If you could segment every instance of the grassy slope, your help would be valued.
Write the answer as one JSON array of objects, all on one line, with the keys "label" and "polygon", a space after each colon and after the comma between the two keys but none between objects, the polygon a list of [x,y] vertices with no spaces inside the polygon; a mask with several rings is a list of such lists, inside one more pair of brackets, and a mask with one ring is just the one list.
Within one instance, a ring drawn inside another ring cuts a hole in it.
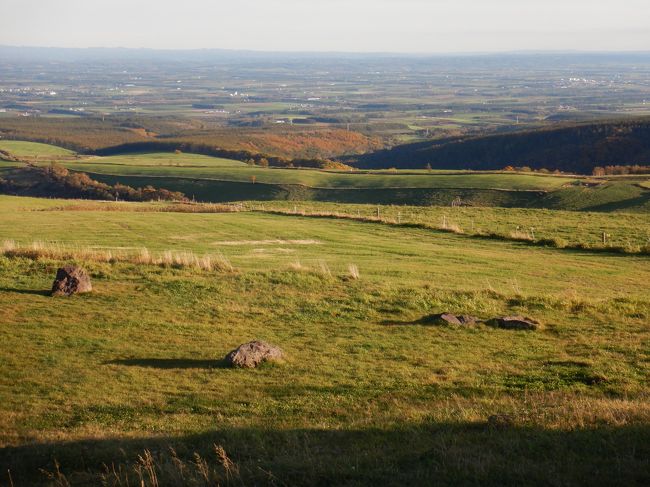
[{"label": "grassy slope", "polygon": [[8,152],[18,157],[34,157],[51,158],[65,156],[70,156],[74,155],[74,152],[63,148],[48,144],[20,141],[0,140],[0,150]]},{"label": "grassy slope", "polygon": [[[380,208],[380,217],[390,219],[404,223],[422,223],[434,226],[444,224],[455,225],[468,234],[492,233],[507,236],[514,234],[525,235],[538,239],[563,239],[570,245],[584,244],[592,247],[602,243],[602,233],[607,233],[607,243],[614,246],[638,245],[642,246],[650,244],[650,220],[646,215],[639,213],[568,211],[540,209],[476,207],[459,207],[386,205]],[[377,213],[377,205],[361,205],[303,201],[293,202],[274,201],[272,202],[250,202],[249,205],[257,209],[312,213],[331,212],[364,217],[375,217]]]},{"label": "grassy slope", "polygon": [[[21,485],[57,457],[65,474],[80,482],[102,462],[131,462],[141,447],[160,452],[170,443],[184,456],[196,450],[209,457],[212,442],[220,443],[240,466],[245,483],[268,483],[267,471],[287,484],[442,483],[520,484],[533,477],[540,483],[579,483],[586,477],[603,484],[643,482],[648,476],[648,364],[643,351],[650,308],[647,298],[648,259],[537,249],[504,242],[476,241],[457,236],[367,224],[242,213],[203,215],[105,212],[33,211],[62,204],[56,201],[1,197],[0,234],[7,238],[57,240],[86,245],[188,249],[226,254],[240,270],[230,275],[117,264],[89,264],[96,290],[91,295],[55,300],[44,295],[57,263],[0,258],[0,306],[3,310],[0,356],[0,461]],[[547,324],[542,332],[524,333],[485,328],[465,329],[431,327],[411,323],[425,314],[445,310],[489,316],[502,313],[529,313]],[[219,359],[233,347],[254,337],[280,344],[288,353],[287,363],[251,371],[221,369]],[[484,427],[484,420],[494,413],[511,413],[516,425],[503,431]],[[334,275],[286,270],[295,261],[316,270],[324,260]],[[338,278],[351,261],[359,265],[362,280],[346,282]],[[317,240],[319,244],[262,243],[267,239]]]},{"label": "grassy slope", "polygon": [[[243,270],[277,270],[297,261],[313,267],[322,260],[338,272],[343,272],[349,263],[357,264],[367,279],[381,281],[388,275],[402,282],[417,284],[439,282],[442,287],[480,289],[489,285],[501,290],[517,286],[523,290],[559,293],[568,289],[579,290],[590,289],[589,278],[598,274],[608,276],[609,288],[596,291],[596,296],[614,296],[625,289],[625,283],[634,284],[641,291],[649,276],[644,269],[632,271],[648,258],[607,256],[603,257],[580,253],[528,248],[524,245],[480,240],[474,241],[466,237],[421,230],[411,230],[343,221],[317,221],[307,218],[246,213],[228,214],[124,213],[119,212],[67,211],[62,212],[18,211],[3,211],[0,231],[4,238],[27,242],[42,240],[104,248],[135,248],[146,247],[152,250],[189,250],[201,253],[222,253]],[[302,240],[319,242],[315,244],[278,243],[269,245],[257,243],[266,240]],[[554,268],[559,278],[541,280],[535,278]],[[451,279],[444,278],[450,267],[457,268],[457,276]],[[561,269],[572,268],[572,273],[563,275]]]},{"label": "grassy slope", "polygon": [[152,166],[157,167],[162,170],[163,167],[185,167],[218,168],[243,168],[250,167],[243,162],[234,160],[208,156],[199,154],[184,153],[180,154],[170,153],[149,153],[145,154],[134,154],[104,157],[92,157],[87,160],[94,166],[95,164],[123,166],[129,166],[148,167]]},{"label": "grassy slope", "polygon": [[[571,186],[577,180],[564,177],[517,174],[448,174],[436,173],[394,174],[383,172],[364,174],[335,173],[312,170],[283,170],[252,167],[241,164],[227,165],[203,156],[147,154],[135,156],[116,156],[96,159],[86,164],[65,164],[71,169],[85,171],[108,183],[119,181],[131,185],[140,186],[152,183],[180,191],[206,201],[219,201],[249,199],[285,199],[335,201],[354,203],[410,204],[427,205],[447,205],[457,197],[474,206],[541,207],[581,210],[609,211],[613,210],[650,211],[650,194],[642,185],[648,179],[643,177],[613,180],[595,188]],[[259,185],[253,188],[250,181],[253,176]],[[549,194],[518,192],[523,191],[545,191]]]},{"label": "grassy slope", "polygon": [[7,173],[12,168],[20,167],[24,166],[24,164],[20,162],[7,161],[5,160],[0,159],[0,176],[1,178],[3,173]]},{"label": "grassy slope", "polygon": [[[598,187],[570,186],[548,192],[483,189],[471,187],[476,181],[471,175],[457,178],[467,187],[458,189],[446,187],[414,188],[371,187],[365,188],[326,188],[322,189],[290,184],[265,184],[246,182],[233,182],[177,177],[127,176],[110,176],[94,173],[92,178],[111,184],[118,182],[137,187],[151,184],[182,192],[189,196],[195,196],[197,200],[218,202],[243,200],[247,199],[258,200],[326,201],[343,203],[435,206],[448,206],[459,197],[465,205],[477,207],[536,208],[590,211],[621,211],[645,213],[650,211],[650,193],[640,180],[628,180],[607,182]],[[449,182],[445,176],[438,176],[445,182]]]},{"label": "grassy slope", "polygon": [[[380,171],[364,174],[337,173],[312,170],[283,170],[252,167],[237,161],[193,154],[152,153],[89,158],[84,160],[69,161],[70,152],[56,147],[26,142],[3,141],[4,144],[19,144],[24,154],[38,154],[42,149],[44,159],[60,158],[68,168],[89,173],[96,179],[111,184],[119,182],[136,187],[152,185],[182,192],[203,201],[229,201],[249,199],[268,200],[311,200],[358,203],[437,205],[447,206],[458,197],[471,206],[532,207],[578,210],[611,211],[618,210],[641,212],[650,211],[650,193],[647,189],[647,177],[615,178],[597,187],[576,186],[578,179],[545,175],[486,173],[480,174],[431,172],[394,173]],[[3,163],[5,168],[15,164]],[[257,184],[251,184],[253,176]]]},{"label": "grassy slope", "polygon": [[594,188],[580,187],[567,188],[561,191],[549,193],[545,198],[548,207],[555,208],[598,211],[627,211],[650,212],[650,191],[643,185],[648,183],[648,178],[639,177],[622,180],[614,179],[600,186]]},{"label": "grassy slope", "polygon": [[[383,172],[366,174],[351,174],[302,169],[301,170],[267,169],[239,164],[239,168],[212,163],[209,157],[197,156],[185,161],[188,155],[145,154],[134,156],[114,156],[92,159],[86,164],[74,163],[65,165],[71,169],[100,174],[195,178],[245,182],[249,182],[252,175],[261,183],[280,184],[300,184],[312,187],[331,188],[427,188],[431,187],[448,188],[490,188],[520,190],[545,190],[556,189],[572,180],[550,176],[499,174],[418,174],[402,175]],[[201,157],[205,159],[197,159],[202,167],[196,167],[191,161]],[[173,165],[176,159],[180,165],[192,167],[177,167]]]}]

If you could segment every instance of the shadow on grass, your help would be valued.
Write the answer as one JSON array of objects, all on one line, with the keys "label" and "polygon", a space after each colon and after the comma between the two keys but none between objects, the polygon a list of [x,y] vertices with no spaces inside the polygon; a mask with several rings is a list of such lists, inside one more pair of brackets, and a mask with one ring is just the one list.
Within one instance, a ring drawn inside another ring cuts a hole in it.
[{"label": "shadow on grass", "polygon": [[[252,428],[216,430],[208,433],[176,437],[134,438],[28,444],[0,449],[0,484],[7,484],[7,479],[2,477],[10,468],[15,485],[34,485],[45,480],[39,469],[55,470],[55,458],[72,485],[101,485],[100,473],[109,465],[121,472],[131,472],[131,485],[154,485],[138,481],[134,467],[145,449],[150,451],[157,471],[159,485],[206,485],[205,481],[189,482],[189,469],[196,465],[194,453],[201,454],[217,477],[224,464],[214,446],[221,445],[234,465],[221,479],[222,485],[545,485],[650,485],[650,425],[564,430],[552,430],[514,425],[499,428],[483,423],[441,423],[419,424],[404,423],[391,429],[274,429]],[[179,458],[188,469],[182,483],[173,476]],[[178,456],[172,459],[171,447]]]},{"label": "shadow on grass", "polygon": [[[401,321],[397,320],[386,320],[379,322],[380,325],[385,326],[412,326],[416,325],[432,327],[433,326],[441,327],[446,326],[455,326],[445,322],[437,317],[439,315],[432,314],[430,315],[426,315],[418,319],[412,320],[405,320]],[[471,325],[485,324],[485,320],[477,320],[477,321]],[[469,327],[469,324],[465,324],[464,326]],[[457,326],[463,326],[462,324]]]},{"label": "shadow on grass", "polygon": [[645,191],[644,193],[637,197],[630,198],[625,200],[610,202],[597,205],[593,205],[584,209],[584,211],[595,211],[593,212],[605,211],[605,212],[626,210],[632,208],[636,208],[650,203],[650,191]]},{"label": "shadow on grass", "polygon": [[135,358],[131,359],[118,359],[105,362],[105,364],[144,367],[162,369],[201,369],[230,368],[223,359],[210,360],[208,359],[191,359],[177,358],[173,359],[157,358]]},{"label": "shadow on grass", "polygon": [[427,323],[423,318],[415,320],[406,320],[402,321],[394,320],[384,320],[378,323],[383,326],[402,326],[425,325],[431,325],[431,323]]},{"label": "shadow on grass", "polygon": [[34,295],[47,296],[47,297],[51,296],[51,290],[42,290],[22,289],[6,287],[0,287],[0,292],[23,294]]}]

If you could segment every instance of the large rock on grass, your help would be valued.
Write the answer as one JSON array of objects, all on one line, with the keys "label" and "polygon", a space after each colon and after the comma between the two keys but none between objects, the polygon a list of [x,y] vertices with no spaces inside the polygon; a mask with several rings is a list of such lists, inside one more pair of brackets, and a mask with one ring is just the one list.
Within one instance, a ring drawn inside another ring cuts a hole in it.
[{"label": "large rock on grass", "polygon": [[420,323],[438,325],[462,325],[466,326],[473,325],[481,321],[479,318],[468,315],[456,315],[449,313],[440,313],[426,316],[420,320]]},{"label": "large rock on grass", "polygon": [[506,329],[517,330],[536,330],[541,326],[540,322],[531,318],[517,315],[515,316],[507,316],[494,318],[485,322],[490,326]]},{"label": "large rock on grass", "polygon": [[73,265],[68,265],[58,269],[51,291],[52,296],[68,296],[80,293],[86,293],[92,291],[92,287],[90,278],[87,272],[81,267]]},{"label": "large rock on grass", "polygon": [[230,366],[244,368],[253,368],[266,361],[274,361],[283,359],[283,353],[281,349],[262,341],[253,341],[241,345],[229,353],[225,358],[225,362]]}]

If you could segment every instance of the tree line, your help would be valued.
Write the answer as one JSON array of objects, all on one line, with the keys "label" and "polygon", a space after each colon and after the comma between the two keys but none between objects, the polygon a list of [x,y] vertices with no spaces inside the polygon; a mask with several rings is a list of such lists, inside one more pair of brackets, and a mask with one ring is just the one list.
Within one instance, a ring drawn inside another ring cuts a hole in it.
[{"label": "tree line", "polygon": [[94,180],[84,173],[78,172],[71,172],[63,166],[53,164],[48,167],[41,167],[30,165],[24,168],[18,168],[10,172],[6,178],[0,178],[0,192],[9,194],[50,197],[134,201],[153,201],[157,200],[170,201],[186,201],[187,199],[183,193],[160,188],[156,188],[150,185],[140,188],[136,188],[118,183],[110,185]]}]

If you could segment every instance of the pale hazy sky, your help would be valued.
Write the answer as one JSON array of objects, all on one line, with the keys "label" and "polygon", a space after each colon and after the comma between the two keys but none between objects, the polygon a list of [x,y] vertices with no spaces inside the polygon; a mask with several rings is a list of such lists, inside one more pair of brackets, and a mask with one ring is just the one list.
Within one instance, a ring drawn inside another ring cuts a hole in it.
[{"label": "pale hazy sky", "polygon": [[299,51],[351,51],[435,52],[539,50],[650,50],[650,0],[229,0],[0,0],[0,45],[83,47],[212,48]]}]

